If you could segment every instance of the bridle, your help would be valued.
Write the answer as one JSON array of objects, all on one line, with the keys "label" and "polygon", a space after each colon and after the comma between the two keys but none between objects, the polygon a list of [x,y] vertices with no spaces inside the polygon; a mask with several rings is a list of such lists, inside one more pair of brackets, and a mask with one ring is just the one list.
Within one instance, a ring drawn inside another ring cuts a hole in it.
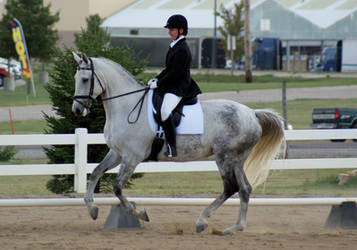
[{"label": "bridle", "polygon": [[[138,119],[140,115],[144,101],[144,99],[150,88],[146,87],[141,89],[114,96],[105,98],[101,98],[102,101],[108,101],[117,98],[125,96],[139,92],[144,91],[144,93],[132,110],[130,112],[127,119],[128,123],[132,124],[136,122]],[[94,101],[96,100],[92,97],[94,89],[94,78],[96,77],[102,89],[102,94],[105,90],[102,83],[101,83],[100,79],[94,70],[94,65],[92,60],[89,56],[88,60],[90,61],[90,67],[82,67],[78,66],[77,69],[78,71],[83,70],[90,70],[91,72],[90,87],[89,94],[87,95],[76,95],[73,97],[74,101],[78,102],[79,103],[85,108],[89,111],[90,106],[84,103],[79,99],[86,99]],[[139,110],[137,116],[134,121],[130,121],[130,117],[134,111],[139,105]]]},{"label": "bridle", "polygon": [[88,58],[90,62],[90,67],[82,67],[78,66],[77,69],[78,71],[83,70],[90,70],[91,72],[90,86],[89,93],[88,95],[76,95],[73,97],[74,101],[75,101],[81,104],[84,108],[89,109],[89,106],[79,100],[82,99],[89,99],[93,101],[96,100],[91,96],[93,95],[94,87],[94,77],[96,77],[104,93],[105,90],[97,74],[95,73],[94,68],[93,62],[91,58]]}]

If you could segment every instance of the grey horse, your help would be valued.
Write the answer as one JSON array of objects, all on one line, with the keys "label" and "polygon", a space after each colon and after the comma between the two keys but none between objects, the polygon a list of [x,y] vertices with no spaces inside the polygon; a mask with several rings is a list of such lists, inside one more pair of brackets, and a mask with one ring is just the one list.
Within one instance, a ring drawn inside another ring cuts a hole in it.
[{"label": "grey horse", "polygon": [[[235,224],[224,231],[225,234],[233,234],[239,230],[243,230],[246,224],[246,220],[249,198],[253,188],[265,181],[272,161],[279,150],[281,143],[285,142],[281,119],[275,112],[268,110],[253,110],[246,106],[233,101],[223,100],[201,101],[204,118],[204,133],[199,135],[177,135],[177,157],[169,158],[165,155],[166,147],[158,154],[158,161],[191,161],[214,155],[219,172],[223,181],[223,193],[203,210],[196,223],[196,232],[201,232],[208,227],[207,218],[229,198],[234,194],[238,192],[240,200],[240,209],[238,219]],[[80,56],[73,52],[74,59],[78,62],[78,67],[75,76],[75,93],[72,110],[77,116],[85,116],[88,112],[93,99],[101,95],[106,115],[106,121],[104,129],[105,141],[110,149],[108,153],[91,175],[88,189],[84,199],[90,215],[95,220],[98,215],[98,209],[93,200],[93,195],[96,184],[106,171],[120,165],[120,169],[113,186],[114,192],[129,214],[133,215],[145,221],[150,221],[145,210],[139,211],[129,202],[123,192],[123,188],[133,173],[137,165],[149,156],[155,135],[149,127],[147,112],[153,112],[146,109],[147,98],[143,93],[146,86],[137,81],[133,76],[120,65],[106,58],[91,58],[84,55]],[[141,100],[143,107],[135,122],[130,122],[128,118],[133,114],[132,109]]]}]

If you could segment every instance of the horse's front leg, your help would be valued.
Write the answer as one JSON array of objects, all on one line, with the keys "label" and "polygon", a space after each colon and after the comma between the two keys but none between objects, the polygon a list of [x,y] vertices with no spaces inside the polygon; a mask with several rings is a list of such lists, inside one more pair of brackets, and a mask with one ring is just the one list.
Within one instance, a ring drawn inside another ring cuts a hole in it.
[{"label": "horse's front leg", "polygon": [[138,211],[136,210],[135,206],[132,205],[123,194],[123,189],[131,176],[132,176],[137,164],[132,164],[126,163],[122,161],[120,165],[120,168],[119,173],[115,181],[114,186],[114,192],[121,202],[121,203],[125,208],[128,213],[129,214],[135,216],[140,219],[145,221],[149,221],[148,214],[147,216],[146,210]]},{"label": "horse's front leg", "polygon": [[88,189],[84,199],[89,213],[93,220],[97,219],[98,213],[98,209],[93,200],[93,194],[96,186],[99,180],[104,174],[107,171],[115,167],[120,163],[121,159],[121,158],[118,153],[117,153],[112,150],[110,150],[98,166],[95,168],[90,177],[90,181]]}]

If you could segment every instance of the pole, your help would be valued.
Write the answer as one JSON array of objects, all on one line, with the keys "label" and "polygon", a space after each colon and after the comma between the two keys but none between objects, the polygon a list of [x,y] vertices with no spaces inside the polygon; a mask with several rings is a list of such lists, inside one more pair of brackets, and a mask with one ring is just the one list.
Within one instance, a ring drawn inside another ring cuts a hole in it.
[{"label": "pole", "polygon": [[213,9],[214,13],[214,27],[213,32],[212,49],[212,55],[211,53],[212,58],[211,63],[211,67],[212,69],[216,68],[216,45],[217,31],[216,33],[217,19],[216,15],[217,9],[217,0],[214,0],[214,4]]},{"label": "pole", "polygon": [[[287,111],[286,94],[286,81],[283,81],[282,84],[282,105],[284,128],[286,131],[288,128],[288,124]],[[284,154],[284,158],[287,159],[288,159],[289,155],[289,143],[290,142],[286,141],[285,151]]]},{"label": "pole", "polygon": [[250,32],[250,1],[248,0],[244,0],[244,26],[245,34],[244,39],[245,65],[245,79],[247,83],[251,83],[253,81],[252,70],[252,53],[251,49]]},{"label": "pole", "polygon": [[286,71],[290,71],[290,44],[288,39],[286,42]]},{"label": "pole", "polygon": [[235,39],[235,36],[230,36],[231,41],[230,42],[231,47],[230,48],[231,65],[231,74],[233,77],[234,73],[234,69],[235,65],[234,58],[234,48],[235,50],[233,43],[233,39]]},{"label": "pole", "polygon": [[87,149],[88,145],[87,141],[88,131],[86,128],[77,128],[75,131],[76,136],[75,153],[75,171],[76,171],[74,179],[74,191],[78,193],[85,193],[87,188],[87,153],[88,153]]},{"label": "pole", "polygon": [[8,109],[10,121],[11,129],[12,134],[15,134],[13,121],[11,109],[10,108]]},{"label": "pole", "polygon": [[283,81],[282,84],[282,107],[284,123],[284,128],[286,129],[288,128],[287,123],[288,125],[287,118],[287,111],[286,94],[286,81]]}]

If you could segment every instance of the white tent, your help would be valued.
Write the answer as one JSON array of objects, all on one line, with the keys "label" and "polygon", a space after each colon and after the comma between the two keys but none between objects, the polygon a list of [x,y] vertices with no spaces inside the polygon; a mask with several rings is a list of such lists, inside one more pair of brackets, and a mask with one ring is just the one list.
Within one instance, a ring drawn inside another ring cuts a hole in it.
[{"label": "white tent", "polygon": [[[165,24],[167,18],[173,14],[182,14],[186,16],[189,22],[190,34],[196,36],[210,36],[213,34],[214,22],[214,0],[138,0],[120,11],[109,17],[103,22],[102,26],[107,28],[114,34],[129,35],[131,29],[139,30],[139,35],[163,35],[167,32],[162,28]],[[357,0],[250,0],[252,12],[256,11],[261,7],[260,11],[268,13],[270,10],[265,8],[270,2],[272,6],[278,5],[282,12],[287,12],[301,18],[302,22],[308,22],[312,28],[313,33],[315,29],[326,30],[342,20],[352,17],[357,10]],[[242,0],[217,0],[217,10],[222,3],[227,8],[233,9],[235,3],[240,3]],[[217,26],[222,25],[222,20],[217,17]],[[261,21],[251,19],[252,23]],[[252,30],[253,35],[256,30]],[[276,19],[280,18],[277,15]],[[264,6],[264,10],[261,6]]]}]

